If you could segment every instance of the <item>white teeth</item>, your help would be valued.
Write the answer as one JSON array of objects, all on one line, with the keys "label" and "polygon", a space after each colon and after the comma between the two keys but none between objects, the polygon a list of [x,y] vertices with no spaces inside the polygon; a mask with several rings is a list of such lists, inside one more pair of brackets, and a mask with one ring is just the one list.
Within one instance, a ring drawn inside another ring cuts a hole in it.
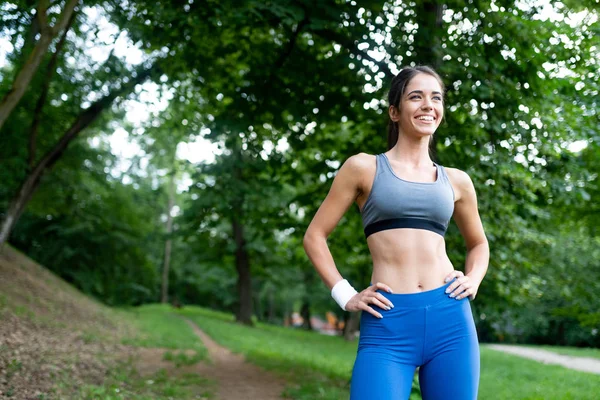
[{"label": "white teeth", "polygon": [[417,119],[422,120],[429,121],[433,121],[434,119],[434,117],[430,116],[419,116],[421,117],[417,117]]}]

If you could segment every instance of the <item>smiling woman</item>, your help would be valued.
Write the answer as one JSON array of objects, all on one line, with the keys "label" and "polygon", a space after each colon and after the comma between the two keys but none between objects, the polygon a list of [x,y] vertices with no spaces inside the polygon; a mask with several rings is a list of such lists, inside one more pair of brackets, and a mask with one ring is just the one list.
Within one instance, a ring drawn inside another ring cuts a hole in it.
[{"label": "smiling woman", "polygon": [[[473,400],[477,398],[479,379],[479,345],[470,305],[487,270],[489,255],[489,248],[479,215],[473,183],[465,172],[434,163],[428,151],[433,136],[444,116],[444,86],[438,74],[429,67],[404,68],[392,81],[389,97],[388,151],[377,155],[359,153],[347,159],[337,174],[330,190],[306,231],[304,245],[307,254],[341,308],[351,312],[362,311],[360,338],[351,381],[351,399],[409,399],[415,369],[419,366],[419,379],[423,400],[433,400],[451,398]],[[327,245],[327,239],[346,211],[355,201],[362,215],[364,232],[373,262],[371,285],[359,293],[339,273]],[[446,253],[444,235],[452,216],[464,238],[468,251],[464,273],[455,269]]]},{"label": "smiling woman", "polygon": [[[415,118],[427,124],[433,131],[430,129],[425,132],[429,137],[429,142],[431,142],[435,131],[441,122],[444,114],[443,105],[443,96],[445,89],[444,85],[438,74],[428,67],[417,67],[403,69],[392,81],[392,86],[388,96],[388,100],[390,105],[390,119],[388,129],[388,147],[392,148],[397,142],[400,131],[400,109],[407,108],[406,117],[410,119]],[[421,108],[424,101],[429,103],[430,107],[425,109]],[[406,87],[411,86],[409,91]]]}]

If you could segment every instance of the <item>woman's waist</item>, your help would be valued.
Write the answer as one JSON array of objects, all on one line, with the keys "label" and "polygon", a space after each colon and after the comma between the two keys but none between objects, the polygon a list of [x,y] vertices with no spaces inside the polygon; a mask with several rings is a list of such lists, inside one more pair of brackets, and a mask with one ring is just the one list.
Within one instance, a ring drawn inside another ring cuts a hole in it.
[{"label": "woman's waist", "polygon": [[418,229],[397,229],[379,233],[368,238],[367,242],[369,250],[374,260],[381,260],[384,262],[397,262],[401,260],[424,262],[437,259],[447,258],[444,237],[430,231]]},{"label": "woman's waist", "polygon": [[443,246],[432,247],[428,246],[416,246],[408,248],[400,245],[398,246],[391,246],[387,248],[371,248],[370,253],[374,267],[384,270],[399,271],[403,271],[407,273],[423,271],[434,271],[440,269],[453,269],[453,265],[446,252]]},{"label": "woman's waist", "polygon": [[450,260],[446,257],[442,257],[438,259],[409,260],[404,258],[390,262],[390,260],[374,260],[373,264],[372,283],[381,282],[391,287],[394,293],[417,293],[438,288],[446,283],[445,279],[454,269]]}]

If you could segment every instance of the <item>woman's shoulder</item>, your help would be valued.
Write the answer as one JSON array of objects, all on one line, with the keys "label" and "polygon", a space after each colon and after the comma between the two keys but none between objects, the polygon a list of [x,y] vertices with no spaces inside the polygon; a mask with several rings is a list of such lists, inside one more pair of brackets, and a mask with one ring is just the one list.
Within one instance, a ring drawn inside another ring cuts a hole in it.
[{"label": "woman's shoulder", "polygon": [[371,164],[375,162],[376,156],[368,153],[360,152],[361,153],[354,154],[347,158],[346,162],[350,162],[354,165],[359,167]]},{"label": "woman's shoulder", "polygon": [[464,171],[457,168],[450,167],[444,166],[444,169],[449,177],[454,181],[456,181],[456,183],[460,183],[464,184],[467,183],[472,182],[470,177],[467,172]]},{"label": "woman's shoulder", "polygon": [[376,172],[376,156],[367,153],[361,152],[348,157],[344,162],[340,169],[340,173],[344,180],[352,181],[356,188],[361,191],[365,189],[373,178]]},{"label": "woman's shoulder", "polygon": [[449,167],[444,167],[444,169],[453,186],[463,193],[466,192],[474,191],[474,186],[471,178],[468,173],[464,171],[457,168]]},{"label": "woman's shoulder", "polygon": [[376,166],[376,156],[368,153],[361,152],[348,157],[344,163],[344,167],[345,167],[355,173],[361,174],[369,173],[375,170]]}]

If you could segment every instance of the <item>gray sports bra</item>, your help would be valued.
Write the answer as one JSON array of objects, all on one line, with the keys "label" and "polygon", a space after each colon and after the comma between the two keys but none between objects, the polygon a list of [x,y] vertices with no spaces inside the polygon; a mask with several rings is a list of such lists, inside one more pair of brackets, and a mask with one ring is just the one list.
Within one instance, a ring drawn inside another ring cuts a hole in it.
[{"label": "gray sports bra", "polygon": [[365,236],[387,229],[406,228],[422,229],[429,230],[444,236],[454,209],[454,192],[444,167],[435,163],[437,174],[437,180],[432,183],[407,181],[397,177],[393,171],[386,155],[384,153],[376,155],[376,173],[369,196],[361,211]]}]

